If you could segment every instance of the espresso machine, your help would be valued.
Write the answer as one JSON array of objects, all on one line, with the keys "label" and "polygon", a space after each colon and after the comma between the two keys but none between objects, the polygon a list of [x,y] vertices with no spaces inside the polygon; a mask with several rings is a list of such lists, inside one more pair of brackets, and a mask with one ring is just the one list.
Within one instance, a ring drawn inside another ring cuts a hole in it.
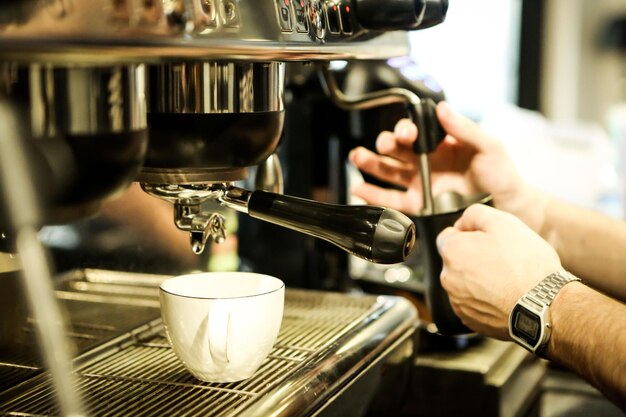
[{"label": "espresso machine", "polygon": [[[401,297],[361,295],[294,289],[287,292],[284,322],[276,347],[256,376],[239,384],[207,384],[193,379],[175,359],[164,336],[157,298],[158,286],[165,276],[90,269],[57,274],[38,235],[40,227],[95,215],[106,200],[121,195],[134,180],[148,194],[171,204],[175,226],[189,236],[189,250],[201,254],[209,243],[226,240],[225,218],[216,210],[206,209],[207,203],[319,238],[370,262],[396,263],[407,259],[415,242],[414,222],[397,211],[381,207],[331,204],[283,195],[281,164],[277,155],[285,114],[285,66],[291,63],[316,72],[333,104],[348,110],[401,102],[420,127],[433,104],[402,88],[351,96],[341,90],[328,66],[329,61],[379,59],[408,54],[405,31],[430,27],[445,20],[447,0],[253,0],[94,0],[25,0],[0,3],[0,273],[3,297],[0,342],[0,413],[11,415],[245,415],[249,416],[342,415],[381,415],[396,407],[407,380],[417,319],[414,307]],[[255,169],[254,187],[242,188],[238,182],[248,179],[251,166]],[[418,150],[427,169],[427,148]]]}]

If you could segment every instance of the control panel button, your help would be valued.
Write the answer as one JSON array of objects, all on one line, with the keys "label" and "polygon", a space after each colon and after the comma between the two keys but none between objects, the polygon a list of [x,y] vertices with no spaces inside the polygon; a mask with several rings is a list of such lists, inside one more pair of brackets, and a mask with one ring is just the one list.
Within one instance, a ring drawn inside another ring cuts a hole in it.
[{"label": "control panel button", "polygon": [[353,31],[353,27],[351,19],[352,17],[352,8],[349,1],[345,2],[342,2],[339,7],[340,7],[340,16],[342,29],[343,33],[347,34],[351,34]]},{"label": "control panel button", "polygon": [[341,30],[339,18],[339,8],[338,4],[334,1],[328,1],[326,4],[326,11],[328,22],[328,29],[330,33],[335,34],[340,34]]},{"label": "control panel button", "polygon": [[282,32],[293,32],[293,23],[291,9],[290,5],[292,0],[275,0],[276,7],[278,19],[279,24]]},{"label": "control panel button", "polygon": [[295,13],[295,23],[296,31],[300,33],[306,33],[309,31],[307,18],[306,17],[306,6],[307,8],[306,0],[293,0],[293,4]]}]

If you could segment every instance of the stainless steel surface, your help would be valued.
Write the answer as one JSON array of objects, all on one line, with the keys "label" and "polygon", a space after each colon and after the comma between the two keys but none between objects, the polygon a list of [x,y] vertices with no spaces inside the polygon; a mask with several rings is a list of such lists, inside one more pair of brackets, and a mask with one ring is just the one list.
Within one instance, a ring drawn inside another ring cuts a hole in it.
[{"label": "stainless steel surface", "polygon": [[279,157],[276,152],[268,157],[265,161],[258,166],[255,176],[255,189],[281,194],[284,192],[284,183],[283,172]]},{"label": "stainless steel surface", "polygon": [[222,183],[206,184],[161,184],[141,183],[142,188],[146,193],[174,204],[180,204],[197,205],[209,199],[216,199],[222,195],[227,185]]},{"label": "stainless steel surface", "polygon": [[214,182],[232,182],[246,179],[248,175],[248,169],[236,167],[223,169],[207,169],[195,168],[173,169],[157,168],[159,169],[150,169],[144,167],[137,177],[137,181],[157,188],[163,184],[184,186],[191,184],[202,184]]},{"label": "stainless steel surface", "polygon": [[209,213],[201,211],[200,206],[194,206],[175,204],[174,207],[175,225],[181,230],[189,232],[191,246],[194,253],[198,254],[202,253],[209,237],[217,243],[223,243],[226,236],[226,230],[225,219],[220,213]]},{"label": "stainless steel surface", "polygon": [[243,213],[248,213],[248,203],[252,194],[250,191],[241,188],[235,187],[228,187],[222,195],[218,199],[223,206],[230,208]]},{"label": "stainless steel surface", "polygon": [[[389,104],[398,103],[406,104],[408,108],[408,115],[416,122],[415,117],[417,113],[413,109],[420,105],[420,99],[413,91],[402,88],[391,88],[377,91],[356,96],[348,96],[344,94],[338,86],[334,77],[327,64],[318,64],[318,68],[322,85],[326,93],[331,99],[335,105],[346,110],[360,110],[369,109]],[[432,193],[429,158],[427,153],[419,153],[419,168],[422,187],[422,191],[423,205],[422,214],[432,214],[434,209],[434,199]]]},{"label": "stainless steel surface", "polygon": [[435,206],[432,190],[431,181],[430,161],[428,153],[419,153],[419,167],[420,179],[422,187],[422,197],[423,207],[419,214],[426,215],[434,214]]},{"label": "stainless steel surface", "polygon": [[263,112],[284,110],[284,63],[278,62],[223,62],[205,61],[165,64],[153,67],[151,71],[151,86],[150,111],[160,113],[194,113],[198,114]]},{"label": "stainless steel surface", "polygon": [[227,193],[228,185],[220,183],[197,185],[179,185],[167,184],[159,185],[142,183],[142,188],[150,195],[174,203],[174,223],[178,229],[189,233],[191,246],[194,253],[198,254],[202,253],[209,238],[218,243],[222,243],[226,237],[226,228],[225,219],[221,214],[209,212],[202,209],[201,204],[210,199],[219,200]]},{"label": "stainless steel surface", "polygon": [[202,253],[209,237],[219,244],[225,240],[225,219],[220,214],[208,212],[201,207],[202,203],[208,200],[215,200],[224,206],[247,214],[248,201],[251,195],[250,191],[223,183],[214,183],[191,185],[182,185],[164,184],[158,185],[146,183],[142,183],[143,190],[153,196],[174,203],[174,222],[177,228],[190,234],[192,249],[196,254]]},{"label": "stainless steel surface", "polygon": [[[274,349],[257,373],[250,379],[235,383],[219,384],[202,382],[192,377],[178,360],[158,327],[153,323],[140,327],[126,335],[83,355],[79,360],[75,390],[83,396],[92,415],[148,416],[157,415],[246,416],[296,416],[309,415],[354,378],[382,359],[392,347],[412,335],[416,320],[414,308],[403,298],[355,295],[299,290],[287,290],[283,323]],[[0,398],[0,413],[12,415],[55,415],[59,412],[53,401],[50,382],[45,374],[27,383],[28,388],[5,392]],[[106,294],[106,287],[133,295],[137,288],[153,288],[156,301],[158,284],[164,277],[89,270],[84,272],[84,280],[70,280],[67,284],[84,282],[88,286],[95,284],[102,295]]]},{"label": "stainless steel surface", "polygon": [[[153,277],[142,275],[141,279],[130,280],[128,276],[123,274],[120,280],[117,273],[108,271],[104,274],[97,270],[81,270],[63,274],[58,280],[54,294],[59,301],[65,314],[67,330],[66,334],[72,346],[71,350],[74,354],[81,355],[92,352],[105,342],[112,340],[158,317],[159,313],[159,303],[155,298],[157,282],[161,282],[163,278],[159,275],[158,280]],[[13,339],[11,344],[2,345],[0,364],[0,393],[45,372],[38,354],[35,339],[35,321],[28,318],[26,309],[23,322],[12,316],[13,334],[21,327],[18,338]],[[22,292],[15,288],[2,295],[4,316],[14,303],[21,308],[22,301]],[[8,290],[6,283],[2,283],[2,290]],[[3,275],[0,279],[11,278]],[[15,285],[19,284],[15,276]]]},{"label": "stainless steel surface", "polygon": [[[408,51],[406,36],[402,31],[383,36],[366,46],[353,41],[371,38],[371,34],[360,27],[353,12],[346,14],[353,28],[351,32],[330,33],[326,28],[327,20],[324,4],[319,0],[306,0],[307,10],[288,4],[284,12],[292,27],[284,27],[281,15],[284,3],[273,0],[175,0],[153,1],[131,0],[92,0],[87,3],[74,0],[22,0],[4,3],[0,7],[0,56],[5,59],[28,62],[106,62],[165,62],[174,59],[204,59],[214,57],[242,60],[286,60],[376,58],[406,55]],[[296,14],[301,14],[309,30],[301,31],[295,28]]]},{"label": "stainless steel surface", "polygon": [[53,137],[64,134],[77,135],[109,134],[141,130],[146,128],[145,66],[140,64],[92,67],[57,67],[39,64],[32,64],[29,69],[31,121],[33,134],[37,137]]}]

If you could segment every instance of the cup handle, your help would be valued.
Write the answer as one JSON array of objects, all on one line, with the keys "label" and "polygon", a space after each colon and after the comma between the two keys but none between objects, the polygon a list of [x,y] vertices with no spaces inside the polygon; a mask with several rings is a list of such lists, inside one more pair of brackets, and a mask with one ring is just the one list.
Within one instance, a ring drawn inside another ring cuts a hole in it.
[{"label": "cup handle", "polygon": [[228,345],[228,332],[230,317],[230,310],[227,304],[219,300],[215,300],[214,304],[208,314],[208,342],[210,354],[213,360],[220,364],[225,364],[229,363],[227,351]]}]

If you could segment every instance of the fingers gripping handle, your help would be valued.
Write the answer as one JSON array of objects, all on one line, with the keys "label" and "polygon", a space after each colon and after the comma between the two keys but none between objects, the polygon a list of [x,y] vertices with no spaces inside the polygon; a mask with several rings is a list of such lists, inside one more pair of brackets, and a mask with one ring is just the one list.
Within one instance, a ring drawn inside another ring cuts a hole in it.
[{"label": "fingers gripping handle", "polygon": [[416,153],[421,154],[433,153],[437,147],[445,139],[446,132],[439,122],[436,113],[436,109],[437,105],[434,100],[427,98],[423,98],[417,103],[412,103],[408,106],[411,119],[416,125],[418,129],[418,138],[414,143],[414,149]]},{"label": "fingers gripping handle", "polygon": [[436,116],[436,103],[431,98],[420,98],[413,91],[403,88],[391,88],[354,96],[347,96],[340,89],[334,77],[327,64],[319,63],[318,67],[321,84],[325,92],[338,107],[347,110],[364,110],[395,103],[403,103],[407,105],[410,118],[417,126],[419,130],[419,137],[415,144],[415,152],[422,154],[427,154],[433,152],[446,135]]},{"label": "fingers gripping handle", "polygon": [[211,357],[216,364],[223,365],[229,363],[228,354],[228,342],[230,315],[230,309],[225,301],[215,299],[208,314],[208,340],[207,340]]},{"label": "fingers gripping handle", "polygon": [[427,98],[421,99],[412,91],[402,88],[391,88],[355,96],[346,96],[339,88],[333,75],[326,64],[319,64],[319,73],[322,86],[325,92],[338,107],[348,110],[359,110],[372,108],[393,103],[406,103],[409,115],[419,130],[418,138],[414,146],[415,152],[419,154],[420,164],[419,163],[422,185],[422,190],[424,205],[422,214],[430,214],[434,212],[434,203],[430,183],[430,168],[428,155],[435,150],[440,142],[445,138],[446,134],[436,116],[436,103],[431,99]]}]

